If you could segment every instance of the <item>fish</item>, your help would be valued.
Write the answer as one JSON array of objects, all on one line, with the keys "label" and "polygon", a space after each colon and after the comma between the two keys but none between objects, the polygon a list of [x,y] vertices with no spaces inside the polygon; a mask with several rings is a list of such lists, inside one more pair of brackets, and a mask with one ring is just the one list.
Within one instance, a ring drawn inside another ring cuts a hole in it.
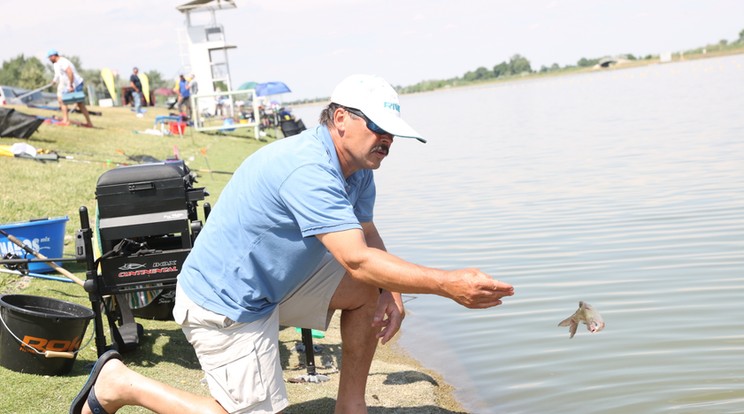
[{"label": "fish", "polygon": [[582,322],[587,325],[587,329],[592,333],[600,332],[605,326],[605,322],[599,313],[588,303],[581,301],[579,303],[579,309],[572,315],[559,323],[558,326],[569,326],[570,338],[573,338],[577,330],[579,323]]}]

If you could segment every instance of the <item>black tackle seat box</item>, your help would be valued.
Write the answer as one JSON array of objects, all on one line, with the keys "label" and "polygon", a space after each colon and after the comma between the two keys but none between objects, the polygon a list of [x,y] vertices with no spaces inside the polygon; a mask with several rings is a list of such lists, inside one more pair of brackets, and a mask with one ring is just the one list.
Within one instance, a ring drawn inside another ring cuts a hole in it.
[{"label": "black tackle seat box", "polygon": [[203,200],[205,195],[204,188],[192,188],[194,179],[182,160],[119,167],[106,172],[99,177],[96,189],[99,234],[103,254],[112,249],[116,243],[125,238],[149,237],[168,234],[179,235],[182,240],[175,245],[160,247],[185,248],[191,247],[190,234],[190,221],[196,221],[196,201]]},{"label": "black tackle seat box", "polygon": [[102,174],[97,182],[96,193],[100,218],[120,217],[181,210],[185,208],[188,201],[187,191],[191,190],[192,179],[188,170],[183,161],[167,161],[163,162],[118,167]]},{"label": "black tackle seat box", "polygon": [[174,281],[192,246],[191,224],[197,222],[196,203],[205,197],[204,188],[193,188],[194,179],[184,162],[179,160],[119,167],[106,172],[99,177],[96,190],[98,222],[97,227],[102,256],[111,251],[121,240],[127,239],[143,244],[148,251],[138,254],[117,254],[101,260],[102,282],[106,291],[119,292],[141,289],[141,284]]}]

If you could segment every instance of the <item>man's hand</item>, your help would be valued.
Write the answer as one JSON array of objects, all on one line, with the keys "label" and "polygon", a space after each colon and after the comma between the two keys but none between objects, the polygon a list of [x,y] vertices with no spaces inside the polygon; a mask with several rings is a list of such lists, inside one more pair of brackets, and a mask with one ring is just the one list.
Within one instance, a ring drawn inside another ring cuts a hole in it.
[{"label": "man's hand", "polygon": [[514,293],[514,288],[509,284],[494,279],[490,276],[476,269],[463,269],[452,272],[452,277],[446,283],[445,287],[449,297],[458,303],[468,308],[477,309],[488,308],[502,304],[501,298],[505,296],[512,296]]},{"label": "man's hand", "polygon": [[373,327],[379,328],[377,335],[383,345],[393,338],[400,328],[405,315],[404,307],[400,294],[396,294],[386,291],[382,291],[378,300],[378,304],[372,324]]}]

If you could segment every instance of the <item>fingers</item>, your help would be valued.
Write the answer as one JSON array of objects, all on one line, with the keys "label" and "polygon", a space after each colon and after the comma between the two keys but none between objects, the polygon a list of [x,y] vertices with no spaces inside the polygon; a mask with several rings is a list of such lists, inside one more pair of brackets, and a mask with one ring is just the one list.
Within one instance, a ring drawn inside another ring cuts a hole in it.
[{"label": "fingers", "polygon": [[474,298],[476,300],[483,299],[481,300],[500,299],[506,296],[512,296],[514,293],[514,289],[510,284],[489,278],[475,285],[475,292],[473,292]]},{"label": "fingers", "polygon": [[504,282],[497,280],[493,280],[493,290],[506,293],[504,294],[510,296],[514,294],[514,290],[513,286],[505,282]]},{"label": "fingers", "polygon": [[[378,329],[376,336],[381,342],[384,345],[396,335],[400,328],[405,315],[403,309],[398,307],[398,305],[394,300],[383,300],[383,303],[377,306],[374,317],[373,316],[372,326]],[[392,295],[388,297],[392,299]]]},{"label": "fingers", "polygon": [[376,334],[377,338],[381,340],[381,344],[385,344],[395,336],[399,330],[402,322],[402,318],[395,318],[400,315],[393,314],[392,317],[380,322],[379,326],[383,328]]},{"label": "fingers", "polygon": [[494,279],[490,276],[484,273],[474,269],[468,269],[463,273],[464,281],[469,283],[461,283],[457,284],[464,289],[455,297],[457,302],[468,308],[475,309],[482,309],[500,305],[502,304],[502,298],[514,295],[514,289],[512,285],[508,283]]},{"label": "fingers", "polygon": [[375,313],[373,319],[373,326],[381,326],[385,318],[386,312],[387,314],[387,309],[386,305],[381,305],[376,307]]}]

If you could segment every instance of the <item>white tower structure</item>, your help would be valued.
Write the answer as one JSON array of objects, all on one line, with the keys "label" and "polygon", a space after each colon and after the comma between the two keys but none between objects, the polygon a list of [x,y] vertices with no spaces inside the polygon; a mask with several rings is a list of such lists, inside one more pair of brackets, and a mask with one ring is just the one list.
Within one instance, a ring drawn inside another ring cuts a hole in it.
[{"label": "white tower structure", "polygon": [[193,0],[176,7],[185,17],[185,29],[180,31],[180,50],[183,75],[194,74],[199,90],[191,94],[193,128],[199,131],[234,131],[235,129],[252,128],[254,137],[260,140],[260,113],[254,89],[233,91],[228,61],[228,50],[237,46],[227,44],[223,26],[216,22],[216,11],[236,8],[235,0]]},{"label": "white tower structure", "polygon": [[185,40],[187,53],[183,53],[183,43],[181,55],[185,75],[194,74],[198,85],[198,95],[211,94],[221,90],[232,91],[228,59],[228,50],[237,47],[226,43],[224,29],[221,25],[217,24],[215,14],[217,10],[233,9],[237,7],[234,0],[194,0],[177,7],[177,10],[184,14],[186,22]]}]

